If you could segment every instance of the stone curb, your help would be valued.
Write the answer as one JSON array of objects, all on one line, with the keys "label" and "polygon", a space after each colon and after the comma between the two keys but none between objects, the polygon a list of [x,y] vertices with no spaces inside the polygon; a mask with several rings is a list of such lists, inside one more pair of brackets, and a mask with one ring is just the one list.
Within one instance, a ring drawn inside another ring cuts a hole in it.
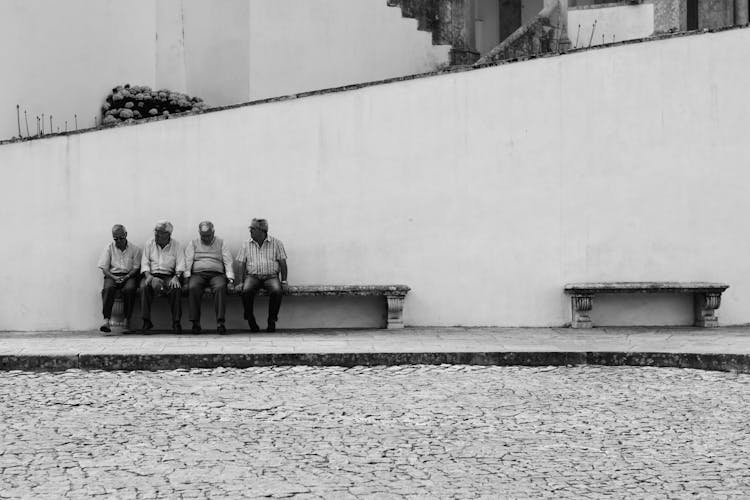
[{"label": "stone curb", "polygon": [[262,366],[359,366],[426,364],[424,365],[457,364],[499,366],[556,366],[579,365],[630,366],[671,367],[742,373],[750,373],[750,355],[740,354],[712,354],[648,352],[467,352],[369,353],[313,353],[255,354],[112,354],[0,356],[0,371],[18,370],[29,371],[63,371],[69,369],[96,370],[142,370],[147,371],[218,367],[243,368]]}]

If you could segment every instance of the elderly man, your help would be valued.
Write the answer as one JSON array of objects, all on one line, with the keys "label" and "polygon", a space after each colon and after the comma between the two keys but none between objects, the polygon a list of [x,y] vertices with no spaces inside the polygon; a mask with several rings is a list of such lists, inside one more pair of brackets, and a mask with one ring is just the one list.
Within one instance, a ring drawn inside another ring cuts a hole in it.
[{"label": "elderly man", "polygon": [[111,332],[111,314],[117,291],[121,292],[124,304],[124,318],[128,329],[135,301],[137,286],[137,279],[140,273],[141,259],[141,249],[127,241],[127,232],[125,227],[119,223],[112,227],[113,241],[106,246],[102,253],[98,262],[98,267],[103,271],[104,279],[102,294],[104,324],[100,327],[100,331],[107,333]]},{"label": "elderly man", "polygon": [[[254,299],[259,289],[264,288],[268,291],[269,297],[268,332],[274,332],[281,303],[283,291],[282,284],[287,284],[287,267],[285,250],[282,242],[268,234],[268,222],[264,219],[254,219],[249,227],[251,238],[243,243],[242,247],[237,259],[241,264],[242,299],[245,317],[252,332],[259,332],[259,327],[254,316]],[[281,282],[278,278],[281,273]]]},{"label": "elderly man", "polygon": [[155,293],[164,294],[168,297],[172,319],[172,329],[176,332],[181,332],[181,284],[180,280],[185,269],[184,255],[183,250],[179,243],[171,237],[173,230],[173,226],[169,221],[163,220],[156,223],[154,230],[154,237],[147,242],[143,251],[141,263],[141,270],[144,276],[141,286],[142,290],[141,305],[144,331],[152,329],[154,325],[151,321],[151,305]]},{"label": "elderly man", "polygon": [[225,319],[227,283],[234,285],[233,259],[229,250],[224,244],[223,240],[215,237],[214,226],[211,221],[204,221],[199,224],[199,238],[191,241],[185,247],[185,276],[188,280],[188,293],[189,319],[193,324],[192,333],[200,333],[202,329],[200,324],[202,295],[206,287],[210,286],[214,293],[214,306],[217,323],[217,333],[226,334]]}]

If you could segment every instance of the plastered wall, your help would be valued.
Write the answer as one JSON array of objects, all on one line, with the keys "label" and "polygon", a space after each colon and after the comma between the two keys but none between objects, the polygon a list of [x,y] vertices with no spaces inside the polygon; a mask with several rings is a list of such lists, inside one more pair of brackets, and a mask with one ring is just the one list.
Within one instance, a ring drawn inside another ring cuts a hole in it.
[{"label": "plastered wall", "polygon": [[[31,134],[36,132],[35,115],[53,114],[62,130],[66,119],[73,130],[75,114],[80,128],[92,127],[107,94],[114,85],[128,83],[170,89],[203,97],[209,106],[222,106],[258,99],[436,70],[449,62],[449,46],[432,46],[431,34],[417,29],[417,20],[402,18],[400,9],[386,6],[385,0],[141,0],[137,4],[108,0],[3,0],[0,4],[0,66],[4,68],[0,82],[0,140],[17,136],[16,103],[29,112]],[[21,132],[26,137],[25,122]]]},{"label": "plastered wall", "polygon": [[[413,288],[406,300],[406,325],[562,325],[570,320],[569,304],[561,289],[566,282],[601,280],[700,280],[729,282],[719,314],[723,324],[750,323],[750,256],[747,136],[750,29],[738,29],[579,53],[218,112],[148,124],[0,146],[4,183],[0,204],[7,244],[0,245],[0,330],[88,329],[98,326],[100,274],[94,265],[115,221],[127,225],[133,242],[145,242],[156,219],[171,218],[177,240],[191,238],[200,219],[213,219],[219,233],[236,251],[252,217],[265,216],[289,253],[290,281],[297,283],[405,283]],[[675,308],[651,308],[639,298],[612,306],[619,317],[596,316],[600,324],[622,323],[688,324],[690,311],[675,297]],[[278,325],[283,328],[298,313],[290,302]]]},{"label": "plastered wall", "polygon": [[432,46],[432,34],[417,30],[417,20],[402,17],[401,9],[389,7],[381,0],[249,0],[249,43],[250,99],[259,99],[431,71],[448,64],[450,46]]},{"label": "plastered wall", "polygon": [[[53,114],[53,128],[63,130],[67,119],[69,131],[75,129],[75,114],[80,128],[92,127],[105,97],[114,85],[130,82],[154,86],[156,58],[155,41],[156,22],[154,0],[140,0],[137,6],[112,0],[3,0],[0,4],[0,105],[0,140],[19,136],[15,104],[21,105],[21,133],[26,138],[26,127],[22,111],[28,111],[30,134],[36,134],[36,116],[44,113],[46,117]],[[44,130],[49,131],[48,117]]]}]

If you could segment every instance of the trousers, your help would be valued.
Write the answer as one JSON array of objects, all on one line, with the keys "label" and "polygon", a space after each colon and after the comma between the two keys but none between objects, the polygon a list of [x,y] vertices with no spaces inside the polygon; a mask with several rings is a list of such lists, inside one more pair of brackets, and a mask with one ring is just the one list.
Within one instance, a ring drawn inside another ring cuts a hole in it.
[{"label": "trousers", "polygon": [[245,319],[255,321],[254,312],[254,298],[258,291],[262,288],[266,289],[269,295],[269,305],[268,320],[275,322],[278,321],[278,315],[282,301],[283,291],[280,280],[276,277],[258,277],[250,275],[246,277],[243,284],[242,293],[242,300]]},{"label": "trousers", "polygon": [[214,308],[216,315],[217,323],[224,323],[225,319],[227,288],[226,289],[227,282],[225,273],[205,271],[191,274],[188,284],[188,295],[189,317],[190,321],[200,322],[202,296],[206,288],[210,286],[214,293]]},{"label": "trousers", "polygon": [[142,318],[145,320],[150,320],[151,314],[151,305],[155,294],[166,295],[169,302],[170,309],[173,322],[179,322],[182,314],[181,297],[181,289],[170,289],[167,284],[173,275],[158,275],[154,274],[150,285],[145,285],[145,278],[141,284],[142,293],[141,296],[141,304]]},{"label": "trousers", "polygon": [[111,318],[111,314],[114,302],[118,291],[120,291],[124,302],[124,319],[129,321],[134,307],[137,288],[137,279],[133,277],[119,284],[111,278],[105,277],[102,292],[102,314],[105,319]]}]

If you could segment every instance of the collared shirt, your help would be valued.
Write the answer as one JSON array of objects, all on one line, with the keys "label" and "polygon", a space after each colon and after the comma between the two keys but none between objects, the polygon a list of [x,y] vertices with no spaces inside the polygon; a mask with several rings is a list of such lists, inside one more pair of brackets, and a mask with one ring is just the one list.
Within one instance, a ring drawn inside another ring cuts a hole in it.
[{"label": "collared shirt", "polygon": [[128,241],[125,249],[121,250],[117,248],[116,243],[113,241],[106,246],[101,255],[98,262],[98,267],[103,270],[106,270],[113,274],[126,274],[135,269],[139,268],[141,264],[142,254],[141,249]]},{"label": "collared shirt", "polygon": [[149,272],[153,274],[174,274],[185,271],[184,253],[180,243],[173,239],[163,248],[156,243],[155,238],[151,238],[146,244],[143,251],[141,263],[141,273]]},{"label": "collared shirt", "polygon": [[274,237],[267,235],[261,246],[252,239],[244,242],[236,260],[245,263],[247,273],[254,275],[277,275],[280,269],[279,260],[285,260],[287,256],[282,242]]},{"label": "collared shirt", "polygon": [[222,239],[215,237],[212,243],[208,245],[204,244],[200,238],[191,241],[186,245],[185,252],[185,276],[189,277],[192,272],[212,271],[225,273],[228,279],[234,279],[233,265],[233,258],[230,251],[224,244]]}]

